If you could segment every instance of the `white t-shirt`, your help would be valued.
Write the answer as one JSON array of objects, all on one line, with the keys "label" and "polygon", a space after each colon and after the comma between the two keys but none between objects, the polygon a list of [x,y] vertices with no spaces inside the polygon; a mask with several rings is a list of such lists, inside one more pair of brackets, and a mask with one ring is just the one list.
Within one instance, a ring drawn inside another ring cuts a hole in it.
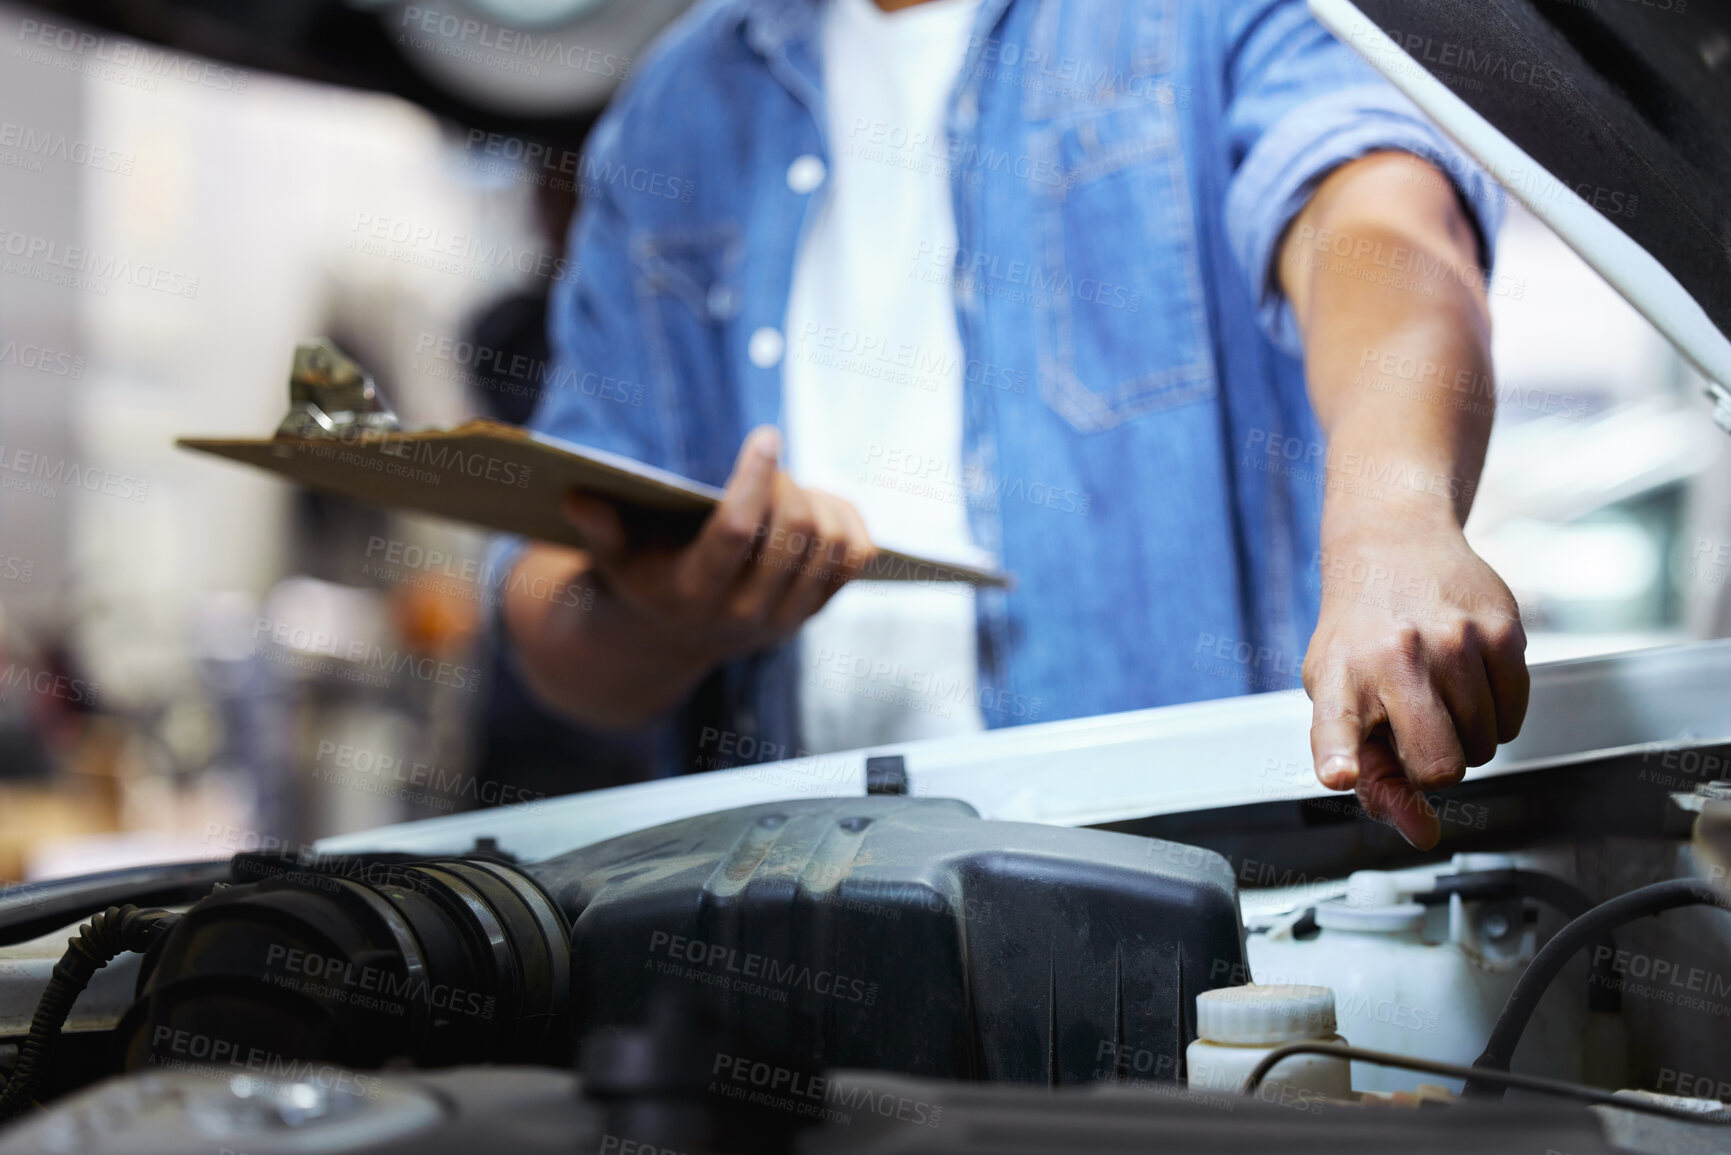
[{"label": "white t-shirt", "polygon": [[[963,357],[950,288],[943,281],[914,276],[920,256],[953,250],[956,241],[944,126],[947,101],[961,69],[979,0],[933,0],[888,14],[870,0],[828,0],[823,18],[822,43],[831,166],[795,267],[787,318],[783,394],[789,470],[797,482],[845,497],[858,508],[875,543],[961,561],[978,558],[969,536],[961,469]],[[971,591],[962,586],[856,583],[840,592],[802,631],[802,725],[806,749],[822,752],[979,730],[984,726],[978,703],[974,606]]]}]

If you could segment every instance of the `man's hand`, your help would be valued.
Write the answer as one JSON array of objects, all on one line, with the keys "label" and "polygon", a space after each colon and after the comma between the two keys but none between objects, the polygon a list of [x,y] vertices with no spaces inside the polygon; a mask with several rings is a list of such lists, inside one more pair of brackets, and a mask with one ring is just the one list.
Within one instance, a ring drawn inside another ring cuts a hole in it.
[{"label": "man's hand", "polygon": [[1324,181],[1290,230],[1281,250],[1280,279],[1304,335],[1307,379],[1315,412],[1329,436],[1320,559],[1323,594],[1319,622],[1303,663],[1303,682],[1315,705],[1311,743],[1318,777],[1329,789],[1356,789],[1366,813],[1392,823],[1415,845],[1428,850],[1440,837],[1439,822],[1422,792],[1456,784],[1469,766],[1482,764],[1521,728],[1529,689],[1519,611],[1506,585],[1469,549],[1462,532],[1483,463],[1494,409],[1487,306],[1475,234],[1450,183],[1437,169],[1410,155],[1380,152],[1347,164]]},{"label": "man's hand", "polygon": [[565,514],[586,539],[594,573],[623,609],[641,618],[646,639],[702,668],[786,640],[875,555],[861,516],[848,501],[814,489],[801,489],[778,467],[779,437],[773,426],[756,429],[746,440],[719,505],[691,544],[675,549],[629,550],[619,517],[609,502],[573,492],[566,500]]},{"label": "man's hand", "polygon": [[1468,766],[1480,766],[1519,731],[1527,706],[1529,682],[1523,656],[1526,643],[1516,604],[1505,584],[1468,546],[1457,525],[1427,523],[1422,512],[1384,512],[1378,524],[1336,530],[1322,556],[1322,612],[1303,665],[1303,682],[1315,705],[1311,744],[1318,776],[1329,789],[1355,789],[1365,812],[1393,824],[1414,845],[1428,850],[1440,839],[1439,820],[1422,792],[1456,785]]},{"label": "man's hand", "polygon": [[[572,493],[564,512],[589,545],[582,552],[536,545],[520,563],[506,599],[505,618],[531,683],[543,698],[582,721],[608,728],[633,727],[671,710],[716,664],[785,641],[876,555],[860,516],[848,502],[820,491],[800,488],[777,466],[780,438],[774,427],[760,427],[746,439],[720,503],[691,543],[678,547],[633,547],[614,508],[603,500]],[[571,598],[536,600],[528,589],[592,587],[592,608],[579,610]]]}]

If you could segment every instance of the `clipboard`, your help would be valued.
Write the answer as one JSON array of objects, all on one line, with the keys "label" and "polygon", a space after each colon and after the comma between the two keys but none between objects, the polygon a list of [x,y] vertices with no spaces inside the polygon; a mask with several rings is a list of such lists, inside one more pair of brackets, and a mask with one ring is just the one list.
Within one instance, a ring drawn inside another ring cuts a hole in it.
[{"label": "clipboard", "polygon": [[[404,431],[363,370],[323,339],[298,346],[290,384],[291,410],[273,436],[267,438],[183,437],[175,445],[261,468],[309,488],[373,506],[424,513],[542,541],[581,548],[585,541],[561,513],[564,495],[575,488],[613,500],[633,540],[675,543],[691,539],[720,498],[722,490],[606,451],[578,445],[506,423],[477,418],[448,429]],[[958,583],[1005,588],[1010,579],[997,570],[881,549],[860,580]]]}]

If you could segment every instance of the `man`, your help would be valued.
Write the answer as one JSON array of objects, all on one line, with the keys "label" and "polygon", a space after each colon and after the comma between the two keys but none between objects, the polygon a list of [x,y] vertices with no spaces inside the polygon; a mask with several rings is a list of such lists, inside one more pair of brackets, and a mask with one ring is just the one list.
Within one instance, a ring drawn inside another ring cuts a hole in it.
[{"label": "man", "polygon": [[[632,539],[606,504],[574,496],[567,511],[592,548],[510,547],[503,617],[528,682],[546,702],[591,728],[729,736],[728,749],[780,755],[1274,689],[1301,677],[1315,704],[1312,746],[1318,775],[1427,848],[1440,834],[1423,792],[1452,784],[1518,731],[1527,701],[1524,639],[1513,597],[1462,537],[1491,422],[1488,405],[1460,405],[1459,383],[1490,380],[1485,275],[1501,202],[1487,180],[1291,0],[714,0],[694,9],[641,66],[594,134],[584,172],[593,184],[549,318],[559,357],[618,390],[565,390],[543,401],[538,428],[725,486],[727,496],[693,543],[675,550]],[[862,582],[834,596],[875,543],[998,559],[1017,583],[1008,591]],[[672,769],[692,769],[707,751],[667,739]],[[592,599],[532,597],[548,583],[592,587]]]}]

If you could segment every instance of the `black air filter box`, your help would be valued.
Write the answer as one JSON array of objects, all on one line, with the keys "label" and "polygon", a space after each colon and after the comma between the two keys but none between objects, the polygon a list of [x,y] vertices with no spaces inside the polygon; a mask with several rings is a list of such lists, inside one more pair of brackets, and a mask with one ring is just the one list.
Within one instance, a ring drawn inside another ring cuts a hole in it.
[{"label": "black air filter box", "polygon": [[626,835],[526,868],[573,921],[573,1007],[576,1032],[643,1022],[658,988],[751,1027],[760,1046],[826,1067],[866,1068],[914,1075],[1063,1085],[1119,1078],[1178,1078],[1193,1030],[1194,996],[1243,974],[1244,951],[1234,880],[1224,858],[1193,847],[1101,831],[982,820],[965,803],[892,796],[772,803],[701,816]]}]

